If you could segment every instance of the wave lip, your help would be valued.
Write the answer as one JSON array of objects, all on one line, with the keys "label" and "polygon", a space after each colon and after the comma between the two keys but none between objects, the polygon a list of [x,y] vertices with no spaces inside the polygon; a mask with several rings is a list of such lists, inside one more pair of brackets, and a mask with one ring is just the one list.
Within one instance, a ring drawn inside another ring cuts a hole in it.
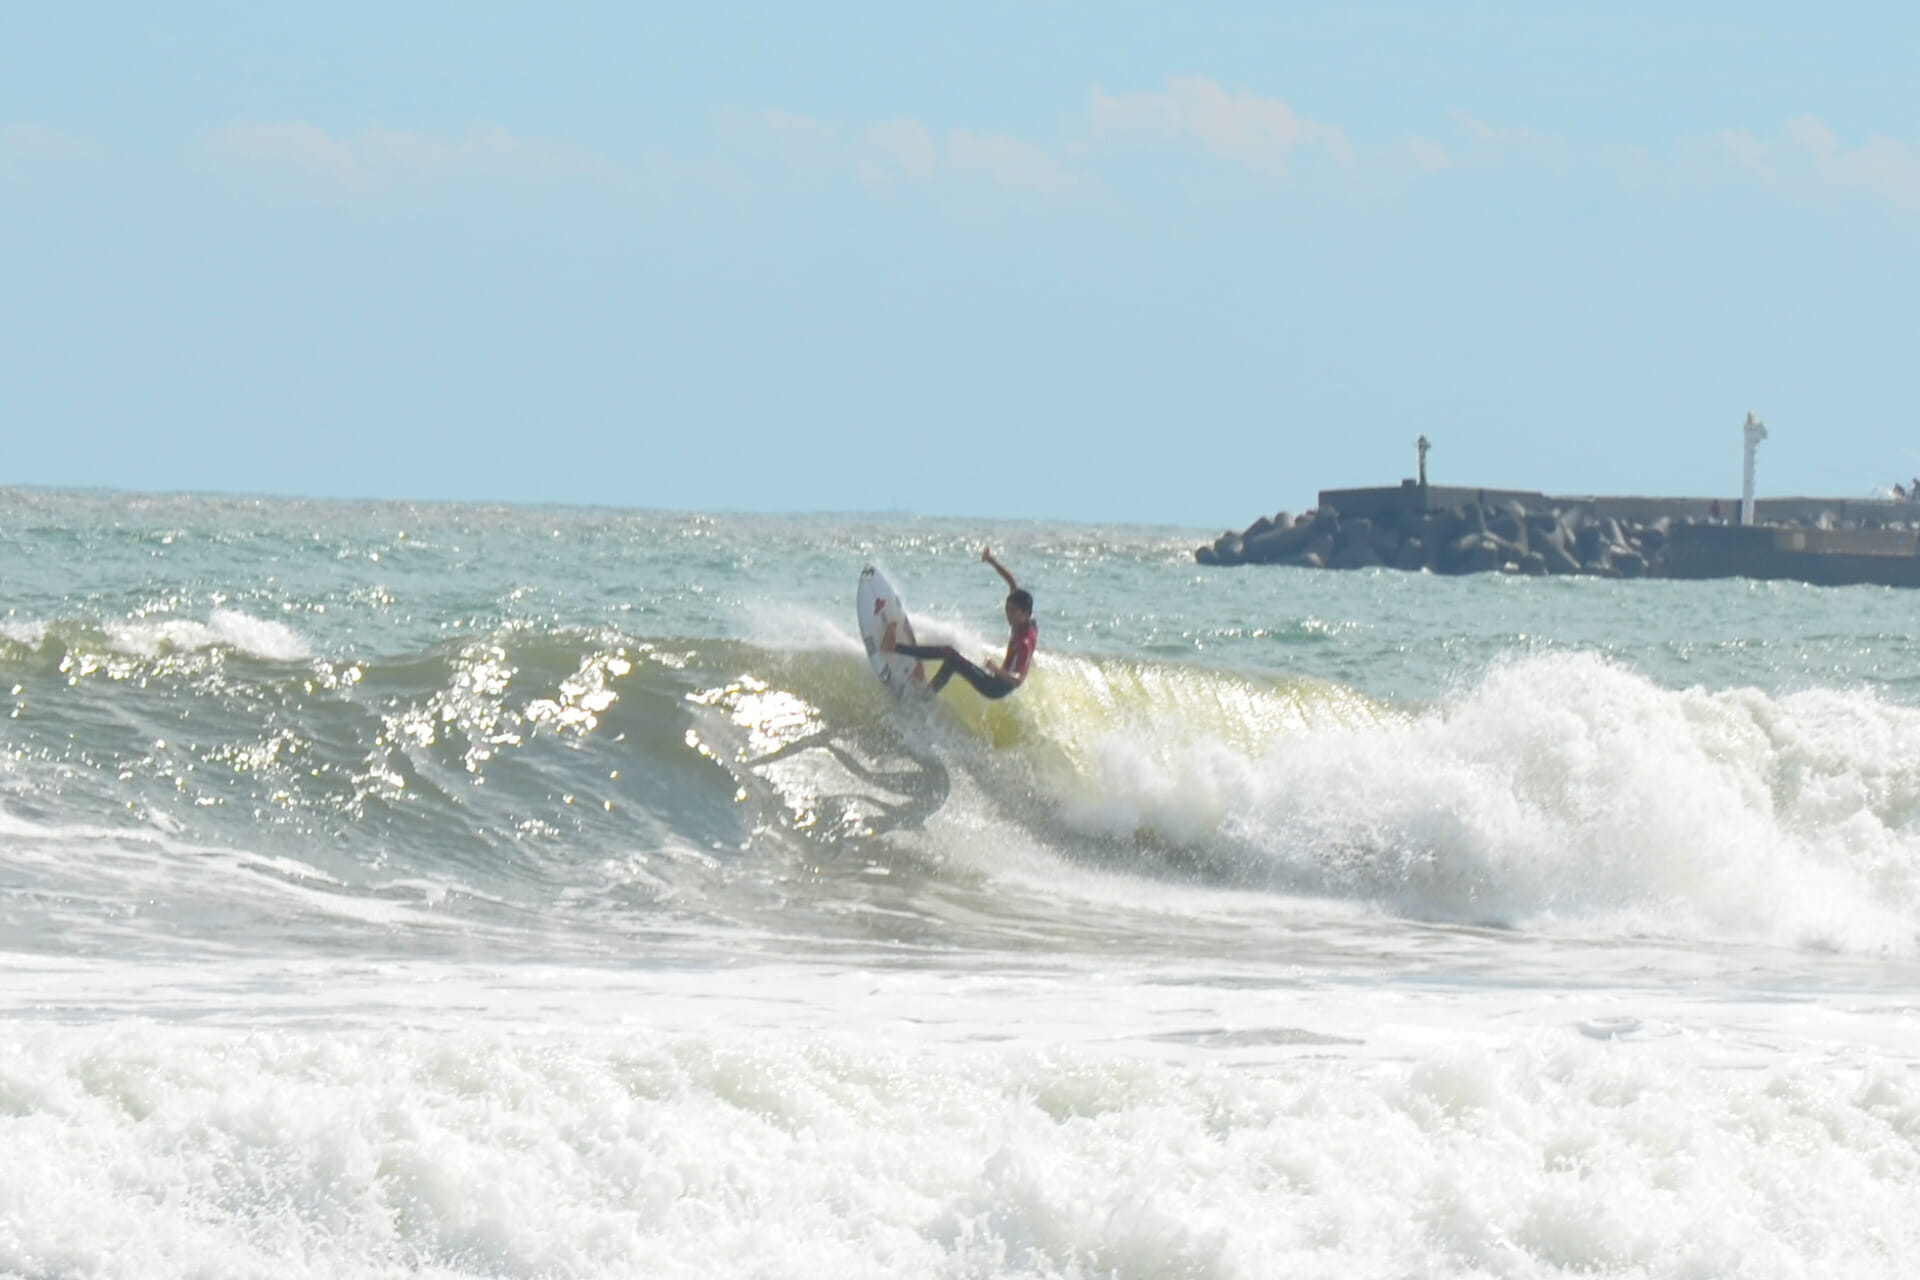
[{"label": "wave lip", "polygon": [[117,623],[107,629],[108,647],[114,652],[141,658],[153,658],[168,652],[188,652],[220,648],[265,661],[286,662],[306,661],[313,655],[307,642],[284,623],[257,618],[240,611],[218,608],[212,610],[206,623],[185,619]]},{"label": "wave lip", "polygon": [[105,624],[67,620],[0,623],[0,638],[31,652],[38,652],[52,639],[71,649],[101,649],[109,656],[151,660],[166,655],[221,650],[264,661],[288,663],[302,662],[313,658],[312,647],[304,637],[284,623],[225,608],[213,608],[205,622],[187,618],[117,620]]}]

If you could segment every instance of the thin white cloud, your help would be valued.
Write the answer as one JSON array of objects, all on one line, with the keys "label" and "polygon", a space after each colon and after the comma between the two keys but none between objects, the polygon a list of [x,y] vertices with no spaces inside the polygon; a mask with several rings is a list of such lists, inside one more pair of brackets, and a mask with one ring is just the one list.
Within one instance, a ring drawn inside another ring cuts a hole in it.
[{"label": "thin white cloud", "polygon": [[1791,120],[1775,138],[1765,140],[1745,131],[1722,131],[1707,135],[1704,141],[1709,155],[1770,185],[1834,186],[1863,190],[1903,208],[1920,210],[1920,149],[1878,134],[1857,146],[1849,148],[1831,127],[1812,115]]},{"label": "thin white cloud", "polygon": [[719,114],[722,143],[720,149],[700,157],[695,163],[696,185],[716,185],[733,196],[743,196],[768,188],[817,190],[840,179],[849,166],[848,145],[833,124],[796,111],[726,109]]},{"label": "thin white cloud", "polygon": [[1454,109],[1448,113],[1454,132],[1452,158],[1455,166],[1462,169],[1513,168],[1519,165],[1551,169],[1564,175],[1585,169],[1618,169],[1625,158],[1618,145],[1578,140],[1520,125],[1490,122],[1465,110]]},{"label": "thin white cloud", "polygon": [[773,141],[782,160],[811,180],[852,177],[877,190],[895,189],[904,183],[926,187],[982,178],[1012,190],[1052,195],[1072,189],[1080,179],[1051,152],[1037,143],[1009,135],[984,135],[957,129],[940,138],[917,118],[895,117],[862,128],[851,143],[841,143],[837,131],[806,116],[759,112],[754,118],[763,128],[760,138]]},{"label": "thin white cloud", "polygon": [[31,174],[96,160],[102,156],[104,148],[94,139],[34,123],[14,123],[0,126],[0,179],[24,180]]},{"label": "thin white cloud", "polygon": [[803,114],[778,111],[758,112],[758,118],[767,128],[776,133],[824,141],[835,139],[836,132],[832,126],[815,118]]},{"label": "thin white cloud", "polygon": [[386,129],[370,130],[357,148],[378,171],[391,168],[426,176],[465,170],[540,174],[552,178],[602,178],[615,176],[618,168],[610,160],[585,146],[487,125],[456,138]]},{"label": "thin white cloud", "polygon": [[255,125],[231,125],[217,131],[212,140],[216,148],[243,162],[289,165],[303,172],[334,181],[349,188],[365,187],[368,178],[350,146],[331,137],[316,127],[300,122]]},{"label": "thin white cloud", "polygon": [[1404,152],[1415,168],[1424,173],[1436,173],[1452,167],[1455,163],[1453,155],[1443,146],[1421,136],[1410,136],[1403,141]]},{"label": "thin white cloud", "polygon": [[918,121],[907,118],[898,118],[870,127],[865,134],[865,142],[883,172],[895,172],[910,179],[924,180],[933,176],[937,163],[937,146],[930,132]]},{"label": "thin white cloud", "polygon": [[1540,147],[1557,145],[1558,139],[1523,127],[1490,123],[1464,110],[1453,110],[1450,115],[1457,129],[1476,143],[1498,147]]},{"label": "thin white cloud", "polygon": [[1231,91],[1204,77],[1173,78],[1162,91],[1110,96],[1097,88],[1092,92],[1089,110],[1095,130],[1112,134],[1146,134],[1197,143],[1209,153],[1273,175],[1285,172],[1290,154],[1305,147],[1318,147],[1343,162],[1351,159],[1353,149],[1341,129],[1297,114],[1284,100]]},{"label": "thin white cloud", "polygon": [[47,126],[29,123],[14,123],[0,127],[0,153],[12,157],[88,157],[99,154],[99,145],[91,139]]},{"label": "thin white cloud", "polygon": [[1002,186],[1048,194],[1066,191],[1075,185],[1076,177],[1042,148],[1017,138],[1004,135],[982,136],[957,130],[949,137],[948,148],[951,163],[956,169],[986,173]]},{"label": "thin white cloud", "polygon": [[1856,148],[1848,149],[1828,126],[1810,115],[1791,122],[1786,130],[1790,145],[1797,147],[1811,161],[1816,173],[1826,182],[1865,189],[1903,207],[1920,209],[1920,152],[1885,136],[1872,136]]},{"label": "thin white cloud", "polygon": [[1717,158],[1729,162],[1735,167],[1769,183],[1777,181],[1779,176],[1771,166],[1768,146],[1750,133],[1743,131],[1722,130],[1707,135],[1703,141],[1706,150]]}]

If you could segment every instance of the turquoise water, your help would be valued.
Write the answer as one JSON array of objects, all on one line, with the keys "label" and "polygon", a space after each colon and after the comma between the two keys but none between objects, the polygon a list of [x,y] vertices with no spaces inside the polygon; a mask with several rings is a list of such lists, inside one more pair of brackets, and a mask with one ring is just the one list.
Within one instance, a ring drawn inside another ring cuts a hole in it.
[{"label": "turquoise water", "polygon": [[[1920,668],[1906,595],[1882,589],[1199,568],[1203,531],[848,515],[760,516],[13,491],[0,492],[0,691],[8,691],[0,797],[0,913],[9,977],[0,1085],[0,1269],[14,1274],[891,1275],[1901,1274],[1920,1174]],[[985,654],[1005,641],[987,541],[1035,592],[1043,643],[1029,686],[991,707],[957,686],[932,705],[894,703],[868,673],[851,610],[859,568],[882,564],[928,637]]]}]

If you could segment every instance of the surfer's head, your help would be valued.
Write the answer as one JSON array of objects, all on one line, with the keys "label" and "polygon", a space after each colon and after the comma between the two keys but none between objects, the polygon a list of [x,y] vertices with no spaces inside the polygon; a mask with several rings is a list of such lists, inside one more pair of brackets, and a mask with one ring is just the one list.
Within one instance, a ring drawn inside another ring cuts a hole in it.
[{"label": "surfer's head", "polygon": [[1006,616],[1010,624],[1020,626],[1031,620],[1033,608],[1033,599],[1031,593],[1023,588],[1016,588],[1007,595],[1005,607]]}]

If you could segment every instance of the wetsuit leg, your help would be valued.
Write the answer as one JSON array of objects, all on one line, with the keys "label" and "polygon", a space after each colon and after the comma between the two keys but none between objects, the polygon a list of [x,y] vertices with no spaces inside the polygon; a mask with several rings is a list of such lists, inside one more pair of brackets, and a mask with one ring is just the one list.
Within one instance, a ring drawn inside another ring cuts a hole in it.
[{"label": "wetsuit leg", "polygon": [[960,655],[953,646],[898,645],[892,652],[922,660],[939,659],[943,663],[928,685],[930,692],[937,694],[955,674],[961,675],[981,696],[990,699],[998,699],[1007,696],[1015,687],[1010,682],[979,667]]}]

